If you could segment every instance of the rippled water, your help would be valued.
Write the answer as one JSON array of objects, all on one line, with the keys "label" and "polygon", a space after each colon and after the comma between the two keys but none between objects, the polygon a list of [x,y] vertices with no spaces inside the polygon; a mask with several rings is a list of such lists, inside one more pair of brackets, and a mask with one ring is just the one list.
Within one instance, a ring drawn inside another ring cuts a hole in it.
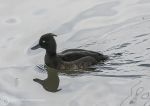
[{"label": "rippled water", "polygon": [[[0,32],[1,36],[0,43],[0,50],[1,48],[0,57],[0,106],[30,106],[28,105],[37,106],[92,106],[150,106],[150,86],[148,85],[150,78],[150,45],[150,0],[73,0],[63,0],[59,1],[55,0],[21,0],[23,1],[15,0],[11,1],[7,0],[4,1],[0,0]],[[103,64],[96,65],[96,70],[93,72],[79,73],[74,75],[59,74],[60,80],[60,84],[59,86],[62,90],[56,93],[47,92],[40,84],[34,82],[33,79],[36,78],[45,79],[48,74],[37,71],[36,65],[43,64],[43,59],[45,51],[41,49],[37,51],[31,51],[30,49],[38,40],[41,35],[48,32],[52,32],[57,34],[56,40],[58,45],[58,52],[71,48],[78,48],[97,51],[109,56],[111,59]]]}]

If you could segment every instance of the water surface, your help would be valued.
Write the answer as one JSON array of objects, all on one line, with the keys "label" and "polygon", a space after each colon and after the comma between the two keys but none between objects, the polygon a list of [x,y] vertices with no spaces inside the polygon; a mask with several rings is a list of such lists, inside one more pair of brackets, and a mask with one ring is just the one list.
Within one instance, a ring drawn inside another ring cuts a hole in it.
[{"label": "water surface", "polygon": [[[63,106],[149,106],[150,102],[149,92],[150,90],[149,82],[150,78],[150,69],[149,71],[150,63],[150,46],[149,48],[150,40],[150,0],[73,0],[63,0],[59,1],[55,0],[37,0],[39,1],[31,0],[24,0],[20,1],[16,0],[10,1],[6,0],[4,1],[0,0],[0,37],[1,35],[0,44],[0,50],[1,48],[0,57],[0,105],[9,106],[30,106],[28,105],[37,106],[60,106],[60,104]],[[59,74],[60,82],[59,88],[63,90],[58,91],[60,92],[52,93],[47,91],[39,84],[33,81],[34,78],[45,79],[47,78],[47,73],[39,71],[35,65],[44,64],[43,59],[45,51],[41,49],[33,52],[29,50],[38,40],[41,35],[48,32],[52,32],[58,35],[56,39],[58,46],[58,52],[71,48],[77,48],[97,51],[109,56],[111,59],[103,64],[99,64],[93,67],[97,69],[92,72],[64,74],[62,73]]]}]

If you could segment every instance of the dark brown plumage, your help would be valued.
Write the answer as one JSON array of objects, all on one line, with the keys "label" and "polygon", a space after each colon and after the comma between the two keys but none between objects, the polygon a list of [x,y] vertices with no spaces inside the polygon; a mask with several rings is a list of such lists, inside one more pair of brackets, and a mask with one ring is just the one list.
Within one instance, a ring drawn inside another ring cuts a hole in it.
[{"label": "dark brown plumage", "polygon": [[45,49],[46,51],[45,60],[45,64],[49,67],[57,69],[69,70],[72,69],[84,69],[92,65],[94,65],[101,61],[104,61],[108,59],[108,57],[104,55],[97,52],[87,50],[79,49],[69,49],[57,54],[56,52],[56,48],[57,48],[56,42],[54,38],[55,35],[51,33],[49,33],[42,36],[41,37],[39,41],[39,44],[31,48],[32,50],[36,49],[40,47]]}]

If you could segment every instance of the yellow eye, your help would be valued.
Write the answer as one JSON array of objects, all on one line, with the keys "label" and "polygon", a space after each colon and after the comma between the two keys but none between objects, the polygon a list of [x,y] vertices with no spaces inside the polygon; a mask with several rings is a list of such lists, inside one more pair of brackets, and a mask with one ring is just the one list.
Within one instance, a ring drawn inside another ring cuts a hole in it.
[{"label": "yellow eye", "polygon": [[43,40],[42,43],[45,43],[47,41]]}]

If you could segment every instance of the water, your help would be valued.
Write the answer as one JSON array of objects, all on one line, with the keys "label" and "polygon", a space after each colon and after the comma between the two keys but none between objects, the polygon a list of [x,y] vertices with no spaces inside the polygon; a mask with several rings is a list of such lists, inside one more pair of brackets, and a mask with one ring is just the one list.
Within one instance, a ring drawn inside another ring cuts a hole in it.
[{"label": "water", "polygon": [[[3,1],[1,0],[0,3],[0,50],[1,48],[0,57],[0,106],[45,106],[67,106],[150,106],[150,85],[149,87],[150,74],[149,70],[150,64],[150,19],[150,0],[73,0],[63,0],[59,1],[55,0],[37,0],[39,1],[31,0],[21,0],[23,1],[15,0],[11,1],[7,0]],[[52,32],[58,35],[56,39],[58,47],[58,52],[71,48],[78,48],[97,51],[109,56],[110,60],[104,63],[95,66],[96,70],[93,72],[65,74],[61,73],[59,74],[60,82],[59,88],[61,91],[53,93],[47,91],[39,84],[33,81],[34,78],[44,79],[48,76],[46,73],[38,71],[36,65],[44,63],[43,59],[45,51],[41,49],[37,51],[31,51],[30,49],[38,40],[41,35],[48,32]]]}]

